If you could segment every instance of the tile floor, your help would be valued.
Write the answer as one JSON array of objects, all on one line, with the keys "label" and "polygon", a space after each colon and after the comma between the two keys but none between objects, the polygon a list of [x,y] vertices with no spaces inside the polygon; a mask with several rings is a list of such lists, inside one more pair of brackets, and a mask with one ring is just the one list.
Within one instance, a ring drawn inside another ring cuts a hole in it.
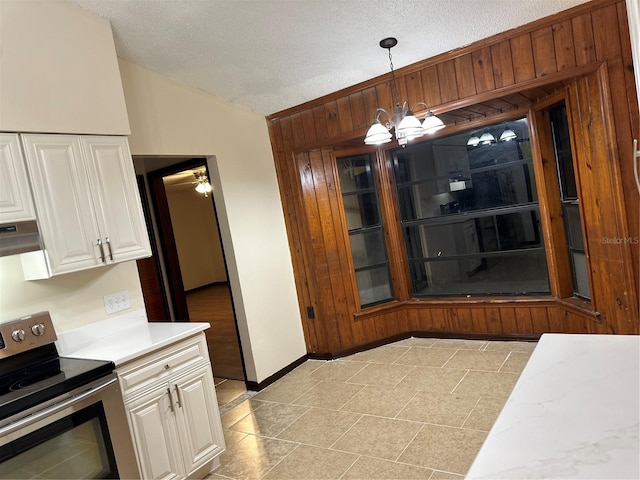
[{"label": "tile floor", "polygon": [[216,385],[227,449],[221,457],[221,465],[207,479],[462,479],[467,471],[535,347],[535,343],[412,338],[332,361],[309,360],[281,379],[259,393],[245,392],[243,382],[223,381]]}]

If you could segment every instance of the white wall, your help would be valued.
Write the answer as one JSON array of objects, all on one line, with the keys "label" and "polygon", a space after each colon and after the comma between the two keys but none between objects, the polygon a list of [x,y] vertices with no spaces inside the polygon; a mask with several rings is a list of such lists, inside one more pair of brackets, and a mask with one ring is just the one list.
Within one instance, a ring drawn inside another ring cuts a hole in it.
[{"label": "white wall", "polygon": [[190,186],[185,188],[167,190],[167,198],[179,261],[184,289],[188,291],[203,286],[215,283],[228,281],[226,273],[222,247],[216,221],[215,212],[211,196],[205,197]]},{"label": "white wall", "polygon": [[0,1],[0,131],[90,134],[129,134],[129,126],[111,28],[108,21],[83,10],[67,2],[29,0],[25,1]]},{"label": "white wall", "polygon": [[50,279],[25,282],[19,256],[0,257],[0,323],[5,322],[30,314],[45,310],[50,312],[56,331],[61,332],[108,318],[105,311],[103,296],[125,290],[129,292],[132,310],[145,308],[136,263],[128,262],[55,277]]},{"label": "white wall", "polygon": [[130,147],[133,155],[148,156],[202,156],[207,157],[227,263],[229,278],[233,294],[248,380],[260,382],[307,353],[305,346],[284,219],[266,121],[264,117],[196,89],[178,83],[133,63],[120,59],[120,69],[131,128]]}]

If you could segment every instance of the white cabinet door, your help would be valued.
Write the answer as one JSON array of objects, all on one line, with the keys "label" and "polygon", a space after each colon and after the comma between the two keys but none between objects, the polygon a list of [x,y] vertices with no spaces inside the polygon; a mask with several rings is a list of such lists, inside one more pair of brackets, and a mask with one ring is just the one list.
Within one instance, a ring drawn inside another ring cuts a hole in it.
[{"label": "white cabinet door", "polygon": [[7,223],[27,221],[36,219],[35,209],[33,203],[26,168],[20,146],[18,134],[0,133],[0,223]]},{"label": "white cabinet door", "polygon": [[172,387],[175,393],[177,426],[186,470],[190,473],[224,451],[224,440],[215,391],[211,368],[208,364],[172,382]]},{"label": "white cabinet door", "polygon": [[31,177],[41,234],[47,252],[50,274],[56,274],[70,272],[98,266],[101,262],[98,244],[101,237],[94,211],[79,137],[67,135],[22,135],[28,168]]},{"label": "white cabinet door", "polygon": [[146,479],[168,479],[184,477],[184,470],[181,464],[179,451],[174,448],[177,444],[175,420],[172,410],[173,407],[166,388],[159,388],[127,404],[126,407],[142,477]]},{"label": "white cabinet door", "polygon": [[29,171],[31,176],[41,233],[46,251],[47,268],[32,268],[24,263],[35,260],[30,257],[23,261],[25,277],[29,277],[27,271],[46,271],[48,276],[83,270],[111,263],[147,257],[152,255],[129,149],[125,137],[54,135],[22,135]]},{"label": "white cabinet door", "polygon": [[84,136],[81,140],[87,161],[87,171],[93,197],[93,202],[107,257],[107,263],[138,259],[152,255],[134,170],[126,137]]}]

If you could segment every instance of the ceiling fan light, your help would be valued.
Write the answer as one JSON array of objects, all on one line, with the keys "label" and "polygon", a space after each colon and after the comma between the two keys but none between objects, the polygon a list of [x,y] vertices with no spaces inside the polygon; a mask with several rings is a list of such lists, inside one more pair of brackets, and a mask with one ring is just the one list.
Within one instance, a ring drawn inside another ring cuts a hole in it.
[{"label": "ceiling fan light", "polygon": [[494,136],[490,133],[486,132],[481,135],[481,136],[479,140],[483,145],[487,145],[495,142],[496,140]]},{"label": "ceiling fan light", "polygon": [[364,143],[368,145],[377,145],[390,142],[392,138],[392,135],[386,127],[380,123],[380,121],[376,119],[373,123],[369,129],[365,138]]},{"label": "ceiling fan light", "polygon": [[477,146],[480,142],[480,138],[478,136],[474,135],[470,137],[467,142],[467,146],[471,146],[473,147]]},{"label": "ceiling fan light", "polygon": [[509,128],[507,127],[501,135],[500,134],[499,140],[502,141],[509,141],[514,139],[518,137],[517,136],[515,132]]},{"label": "ceiling fan light", "polygon": [[423,121],[422,126],[423,132],[428,134],[433,133],[438,130],[445,127],[445,123],[430,111],[426,115]]}]

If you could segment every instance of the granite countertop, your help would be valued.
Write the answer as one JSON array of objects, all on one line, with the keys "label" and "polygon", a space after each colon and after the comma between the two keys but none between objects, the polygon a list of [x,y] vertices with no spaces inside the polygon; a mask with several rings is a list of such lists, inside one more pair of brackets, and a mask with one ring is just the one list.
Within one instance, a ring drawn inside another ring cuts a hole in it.
[{"label": "granite countertop", "polygon": [[639,431],[640,389],[640,337],[617,335],[584,335],[544,334],[538,344],[504,407],[467,474],[468,479],[575,478],[640,479]]},{"label": "granite countertop", "polygon": [[209,323],[173,322],[148,322],[144,310],[137,310],[121,316],[104,320],[58,334],[56,345],[60,356],[87,359],[93,359],[113,361],[117,367],[127,362],[203,331],[210,327]]}]

